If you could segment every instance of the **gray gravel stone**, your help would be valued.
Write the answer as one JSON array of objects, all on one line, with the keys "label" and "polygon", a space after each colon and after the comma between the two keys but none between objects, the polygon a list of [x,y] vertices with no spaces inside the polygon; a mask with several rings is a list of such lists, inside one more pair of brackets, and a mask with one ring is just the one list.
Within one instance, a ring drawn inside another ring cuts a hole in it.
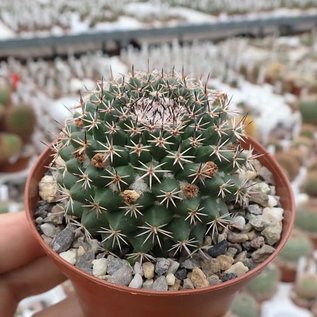
[{"label": "gray gravel stone", "polygon": [[181,266],[179,267],[184,268],[190,270],[191,270],[198,266],[199,265],[197,261],[193,259],[187,259],[179,265]]},{"label": "gray gravel stone", "polygon": [[80,269],[87,272],[87,273],[92,274],[92,262],[94,259],[94,255],[93,251],[86,251],[82,256],[78,256],[75,266]]},{"label": "gray gravel stone", "polygon": [[248,211],[252,214],[257,215],[261,215],[263,211],[263,208],[256,204],[250,204],[247,208]]},{"label": "gray gravel stone", "polygon": [[208,250],[208,254],[212,257],[216,257],[220,255],[225,254],[226,251],[228,247],[228,243],[227,240],[224,240],[216,244],[210,248]]},{"label": "gray gravel stone", "polygon": [[142,288],[143,282],[142,276],[141,275],[137,273],[138,274],[135,274],[129,285],[130,288],[138,289]]},{"label": "gray gravel stone", "polygon": [[175,274],[180,266],[180,263],[172,259],[169,259],[170,264],[168,270],[167,269],[167,274],[171,273],[174,274]]},{"label": "gray gravel stone", "polygon": [[140,274],[138,275],[143,276],[144,272],[143,271],[142,264],[139,262],[135,262],[133,269],[135,274]]},{"label": "gray gravel stone", "polygon": [[55,234],[56,236],[57,230],[57,229],[55,225],[51,223],[43,223],[40,227],[42,231],[45,235],[49,237],[54,238]]},{"label": "gray gravel stone", "polygon": [[270,256],[275,250],[276,249],[269,245],[264,245],[259,249],[252,253],[252,258],[255,263],[260,263],[262,262]]},{"label": "gray gravel stone", "polygon": [[153,290],[160,291],[166,291],[168,290],[168,286],[165,276],[159,276],[154,282],[152,288]]},{"label": "gray gravel stone", "polygon": [[236,216],[238,217],[235,217],[231,220],[230,225],[232,227],[237,229],[241,231],[243,230],[246,224],[245,218],[241,216]]},{"label": "gray gravel stone", "polygon": [[184,268],[180,268],[180,270],[179,268],[175,274],[175,277],[180,280],[182,280],[186,279],[187,275],[187,270]]},{"label": "gray gravel stone", "polygon": [[74,238],[74,230],[72,226],[71,225],[67,225],[65,228],[56,235],[52,242],[52,248],[54,252],[60,253],[68,250],[71,246],[73,242]]},{"label": "gray gravel stone", "polygon": [[279,241],[281,237],[282,229],[282,224],[278,222],[265,228],[261,233],[266,239],[266,240],[269,245],[273,245]]},{"label": "gray gravel stone", "polygon": [[109,282],[119,285],[128,286],[132,280],[133,275],[132,274],[132,269],[131,267],[127,265],[123,265],[123,266],[112,274],[108,279]]},{"label": "gray gravel stone", "polygon": [[241,262],[236,262],[238,263],[233,264],[229,269],[225,271],[225,274],[234,274],[238,277],[242,276],[243,275],[250,270],[250,269]]},{"label": "gray gravel stone", "polygon": [[185,280],[184,278],[183,284],[183,288],[184,290],[189,289],[194,289],[194,286],[190,278],[186,278]]},{"label": "gray gravel stone", "polygon": [[221,281],[219,277],[217,276],[219,275],[212,275],[207,278],[207,279],[210,286],[216,285],[220,283],[221,283]]},{"label": "gray gravel stone", "polygon": [[155,271],[158,276],[164,275],[167,272],[170,265],[170,261],[168,259],[164,258],[157,258],[157,261],[155,267]]},{"label": "gray gravel stone", "polygon": [[142,286],[143,289],[152,289],[154,281],[152,280],[154,279],[149,279],[145,280]]},{"label": "gray gravel stone", "polygon": [[112,255],[109,255],[107,258],[107,272],[110,276],[111,275],[113,274],[124,266],[126,266],[130,264],[124,260],[121,259]]},{"label": "gray gravel stone", "polygon": [[248,240],[248,235],[244,233],[237,233],[229,231],[228,234],[228,241],[232,242],[233,243],[242,243]]}]

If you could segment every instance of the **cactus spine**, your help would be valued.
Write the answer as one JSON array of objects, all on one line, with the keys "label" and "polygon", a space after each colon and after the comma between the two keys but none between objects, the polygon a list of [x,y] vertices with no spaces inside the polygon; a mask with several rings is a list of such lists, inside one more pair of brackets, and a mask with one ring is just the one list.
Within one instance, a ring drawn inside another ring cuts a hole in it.
[{"label": "cactus spine", "polygon": [[[97,89],[89,96],[80,102],[80,112],[67,122],[54,148],[53,172],[57,169],[56,175],[61,194],[61,202],[68,217],[81,223],[88,233],[99,239],[107,251],[118,252],[124,247],[129,248],[131,257],[137,258],[152,254],[156,256],[163,254],[184,252],[189,255],[203,245],[204,236],[215,234],[230,221],[231,217],[227,204],[232,202],[240,206],[244,205],[249,185],[239,180],[237,171],[249,167],[254,157],[252,151],[244,152],[240,143],[243,139],[243,120],[231,119],[227,97],[223,94],[209,91],[206,85],[190,80],[184,76],[156,72],[150,73],[133,73],[129,77],[113,80],[106,85],[102,82],[98,83]],[[66,163],[61,167],[55,164],[61,157]]]}]

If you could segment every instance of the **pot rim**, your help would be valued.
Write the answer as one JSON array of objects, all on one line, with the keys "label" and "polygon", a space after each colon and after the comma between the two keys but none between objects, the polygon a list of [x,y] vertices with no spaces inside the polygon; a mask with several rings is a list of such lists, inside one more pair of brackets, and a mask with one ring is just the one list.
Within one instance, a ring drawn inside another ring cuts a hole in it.
[{"label": "pot rim", "polygon": [[197,289],[173,291],[159,291],[139,289],[133,289],[126,286],[117,285],[98,278],[75,267],[63,259],[46,244],[37,230],[34,222],[33,213],[31,210],[29,195],[34,174],[36,173],[40,162],[46,161],[48,156],[50,155],[51,149],[49,148],[42,152],[37,161],[32,168],[28,176],[25,188],[25,194],[24,201],[26,217],[32,234],[40,244],[48,256],[53,258],[53,260],[66,267],[68,271],[71,271],[84,279],[89,280],[100,285],[117,291],[134,295],[156,296],[160,297],[197,295],[232,287],[233,286],[251,278],[258,274],[278,255],[288,239],[291,233],[295,218],[295,202],[294,195],[287,177],[273,156],[270,155],[261,144],[250,137],[247,137],[245,141],[246,145],[256,146],[256,152],[270,162],[273,168],[271,171],[275,177],[277,174],[279,178],[286,186],[287,198],[289,201],[290,207],[290,211],[288,214],[288,226],[283,225],[283,234],[281,239],[276,247],[274,252],[264,261],[243,275],[222,283],[215,285]]}]

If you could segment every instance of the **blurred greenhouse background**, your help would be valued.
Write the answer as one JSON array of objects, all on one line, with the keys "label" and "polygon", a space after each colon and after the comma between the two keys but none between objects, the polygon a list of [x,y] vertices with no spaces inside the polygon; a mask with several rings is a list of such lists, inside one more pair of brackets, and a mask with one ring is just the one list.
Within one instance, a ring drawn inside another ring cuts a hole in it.
[{"label": "blurred greenhouse background", "polygon": [[[182,72],[207,82],[210,88],[225,91],[231,98],[231,107],[240,111],[242,117],[246,116],[248,134],[260,140],[283,167],[293,186],[297,207],[296,225],[292,236],[277,261],[271,265],[237,297],[229,316],[244,317],[302,317],[317,316],[317,61],[317,0],[156,0],[135,2],[126,0],[28,0],[0,0],[0,213],[23,211],[23,193],[25,180],[34,161],[59,130],[59,123],[69,116],[73,106],[79,103],[80,97],[95,87],[95,81],[124,75],[133,67],[137,70],[155,69]],[[17,316],[30,316],[35,312],[62,299],[72,286],[68,282],[40,296],[23,300],[17,312]],[[308,274],[313,284],[311,293],[303,292]],[[248,316],[243,308],[248,307]]]}]

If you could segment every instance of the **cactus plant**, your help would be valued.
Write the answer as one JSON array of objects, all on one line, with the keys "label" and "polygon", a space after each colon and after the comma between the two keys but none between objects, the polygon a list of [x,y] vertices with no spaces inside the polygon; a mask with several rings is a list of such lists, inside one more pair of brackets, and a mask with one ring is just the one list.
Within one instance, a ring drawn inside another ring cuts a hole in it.
[{"label": "cactus plant", "polygon": [[0,135],[0,163],[3,163],[8,161],[12,156],[17,155],[20,151],[22,147],[22,140],[17,136],[18,135],[1,132]]},{"label": "cactus plant", "polygon": [[309,196],[316,197],[317,197],[317,171],[311,171],[307,176],[305,181],[303,185],[304,192],[306,192]]},{"label": "cactus plant", "polygon": [[283,261],[283,262],[293,266],[296,266],[298,261],[301,257],[305,257],[310,255],[310,254],[313,250],[313,246],[310,240],[307,236],[300,232],[296,231],[294,231],[289,239],[285,245],[279,256],[279,260]]},{"label": "cactus plant", "polygon": [[29,106],[24,106],[23,105],[16,107],[11,107],[6,111],[4,121],[5,130],[10,133],[13,133],[17,135],[25,142],[29,141],[34,130],[36,122],[36,117],[33,108]]},{"label": "cactus plant", "polygon": [[316,203],[314,199],[311,199],[309,202],[304,205],[299,206],[296,213],[295,224],[296,227],[300,229],[309,234],[309,236],[315,236],[317,233],[317,214]]},{"label": "cactus plant", "polygon": [[317,275],[314,273],[309,273],[307,272],[297,278],[295,285],[291,294],[291,297],[296,304],[302,307],[309,309],[311,309],[312,306],[317,297]]},{"label": "cactus plant", "polygon": [[275,157],[278,162],[282,167],[285,172],[291,181],[292,180],[298,175],[298,174],[300,167],[300,163],[298,159],[293,155],[292,156],[290,151],[288,152],[278,152],[275,156]]},{"label": "cactus plant", "polygon": [[[63,206],[68,217],[81,223],[88,234],[100,239],[105,249],[118,253],[124,245],[129,247],[131,257],[137,258],[152,254],[156,256],[169,252],[175,255],[180,252],[191,254],[192,250],[202,246],[205,234],[214,234],[229,222],[231,217],[227,204],[232,201],[244,206],[248,186],[238,178],[238,170],[243,167],[249,167],[254,155],[252,151],[244,152],[240,144],[244,137],[243,128],[244,122],[230,116],[227,97],[223,94],[212,92],[199,82],[190,80],[184,76],[156,72],[148,73],[136,73],[132,72],[131,76],[111,81],[107,86],[100,82],[95,92],[80,101],[79,112],[75,114],[73,119],[67,121],[59,138],[53,147],[55,152],[52,167],[53,172],[55,171],[61,194],[60,202]],[[59,165],[60,159],[64,160],[65,164]]]},{"label": "cactus plant", "polygon": [[258,301],[262,301],[269,300],[273,296],[277,289],[278,284],[280,279],[280,274],[279,270],[275,264],[270,264],[256,277],[249,282],[246,286],[246,291],[253,295]]},{"label": "cactus plant", "polygon": [[9,85],[5,82],[4,81],[0,81],[0,104],[4,105],[8,105],[10,102],[10,89]]},{"label": "cactus plant", "polygon": [[301,99],[299,103],[299,107],[302,117],[304,123],[317,124],[317,96],[315,95],[311,95]]},{"label": "cactus plant", "polygon": [[230,311],[233,317],[258,317],[259,315],[259,311],[256,300],[250,295],[245,293],[239,293],[235,298],[231,306]]}]

